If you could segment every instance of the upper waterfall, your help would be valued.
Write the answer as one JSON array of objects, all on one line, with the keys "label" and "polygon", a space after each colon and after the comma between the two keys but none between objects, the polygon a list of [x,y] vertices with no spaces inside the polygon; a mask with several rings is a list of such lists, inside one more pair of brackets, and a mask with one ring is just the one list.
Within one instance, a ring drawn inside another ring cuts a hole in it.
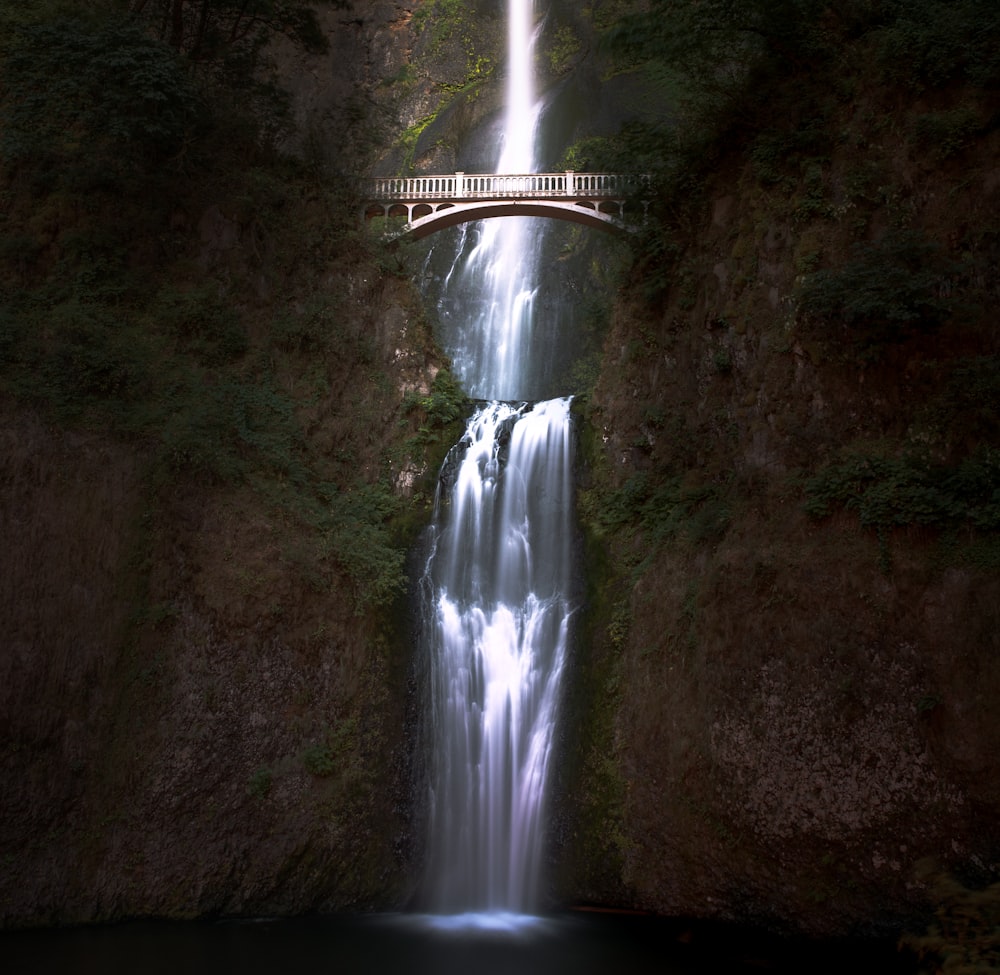
[{"label": "upper waterfall", "polygon": [[533,0],[510,0],[507,57],[508,63],[505,118],[502,149],[496,171],[500,173],[531,173],[537,168],[536,136],[541,106],[536,97],[533,65],[534,61],[536,37]]}]

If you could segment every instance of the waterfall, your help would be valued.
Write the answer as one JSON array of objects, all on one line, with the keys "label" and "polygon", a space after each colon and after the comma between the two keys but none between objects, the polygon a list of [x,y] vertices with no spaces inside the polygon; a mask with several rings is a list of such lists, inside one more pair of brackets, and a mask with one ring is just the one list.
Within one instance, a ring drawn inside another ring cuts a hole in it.
[{"label": "waterfall", "polygon": [[[538,269],[538,221],[505,218],[486,221],[457,275],[480,282],[483,295],[451,350],[454,369],[472,396],[486,401],[469,420],[464,438],[452,450],[441,475],[423,584],[424,637],[431,657],[431,755],[427,899],[436,912],[529,911],[538,904],[547,788],[571,613],[572,445],[569,398],[523,403],[527,341],[535,324],[533,300]],[[535,136],[540,110],[533,88],[534,16],[532,0],[509,0],[507,114],[498,171],[529,172],[535,168]]]}]

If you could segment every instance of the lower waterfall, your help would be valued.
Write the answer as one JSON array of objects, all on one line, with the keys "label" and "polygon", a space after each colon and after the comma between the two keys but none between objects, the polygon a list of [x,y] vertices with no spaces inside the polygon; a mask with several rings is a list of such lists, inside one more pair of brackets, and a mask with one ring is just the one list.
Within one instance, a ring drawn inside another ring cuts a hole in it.
[{"label": "lower waterfall", "polygon": [[433,910],[445,913],[491,910],[528,911],[538,903],[546,790],[572,606],[572,443],[569,399],[557,399],[528,406],[494,402],[481,407],[469,421],[464,439],[451,451],[439,489],[431,550],[424,575],[424,625],[432,656],[432,764],[429,899]]}]

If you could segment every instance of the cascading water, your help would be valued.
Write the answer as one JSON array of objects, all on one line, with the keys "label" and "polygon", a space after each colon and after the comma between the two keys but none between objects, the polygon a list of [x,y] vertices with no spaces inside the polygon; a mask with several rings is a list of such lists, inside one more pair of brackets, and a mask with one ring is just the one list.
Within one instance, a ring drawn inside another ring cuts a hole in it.
[{"label": "cascading water", "polygon": [[[443,913],[532,910],[538,899],[546,789],[571,614],[572,446],[569,399],[554,399],[532,405],[511,402],[523,396],[526,339],[534,325],[532,301],[538,261],[537,221],[506,218],[484,222],[480,238],[459,273],[482,281],[487,300],[465,324],[452,352],[454,370],[474,397],[491,400],[470,418],[464,439],[452,451],[441,478],[429,557],[424,577],[424,627],[431,654],[432,757],[427,897],[432,910]],[[530,172],[535,168],[534,145],[539,112],[532,86],[534,15],[532,0],[509,0],[509,84],[501,172]]]}]

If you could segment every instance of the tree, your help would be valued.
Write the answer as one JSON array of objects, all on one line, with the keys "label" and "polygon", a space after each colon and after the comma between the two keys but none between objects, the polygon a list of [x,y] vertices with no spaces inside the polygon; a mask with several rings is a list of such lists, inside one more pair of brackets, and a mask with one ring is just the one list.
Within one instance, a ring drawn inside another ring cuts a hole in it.
[{"label": "tree", "polygon": [[0,103],[0,153],[9,160],[40,164],[60,162],[80,154],[84,146],[88,154],[121,167],[176,152],[199,113],[199,97],[175,52],[146,34],[138,25],[118,20],[85,20],[73,18],[21,27],[10,42],[0,70],[3,94]]},{"label": "tree", "polygon": [[[196,61],[217,59],[238,48],[255,47],[277,33],[286,35],[309,50],[320,52],[326,50],[327,42],[320,29],[315,10],[312,5],[292,0],[130,0],[129,10],[132,17],[146,24],[164,41],[177,51]],[[349,6],[349,0],[325,0],[327,5],[340,9]]]},{"label": "tree", "polygon": [[802,64],[823,52],[828,31],[827,0],[650,0],[646,10],[627,16],[608,33],[610,48],[626,63],[662,66],[681,75],[687,88],[705,93],[732,95],[735,90],[744,86],[751,73],[764,67]]}]

